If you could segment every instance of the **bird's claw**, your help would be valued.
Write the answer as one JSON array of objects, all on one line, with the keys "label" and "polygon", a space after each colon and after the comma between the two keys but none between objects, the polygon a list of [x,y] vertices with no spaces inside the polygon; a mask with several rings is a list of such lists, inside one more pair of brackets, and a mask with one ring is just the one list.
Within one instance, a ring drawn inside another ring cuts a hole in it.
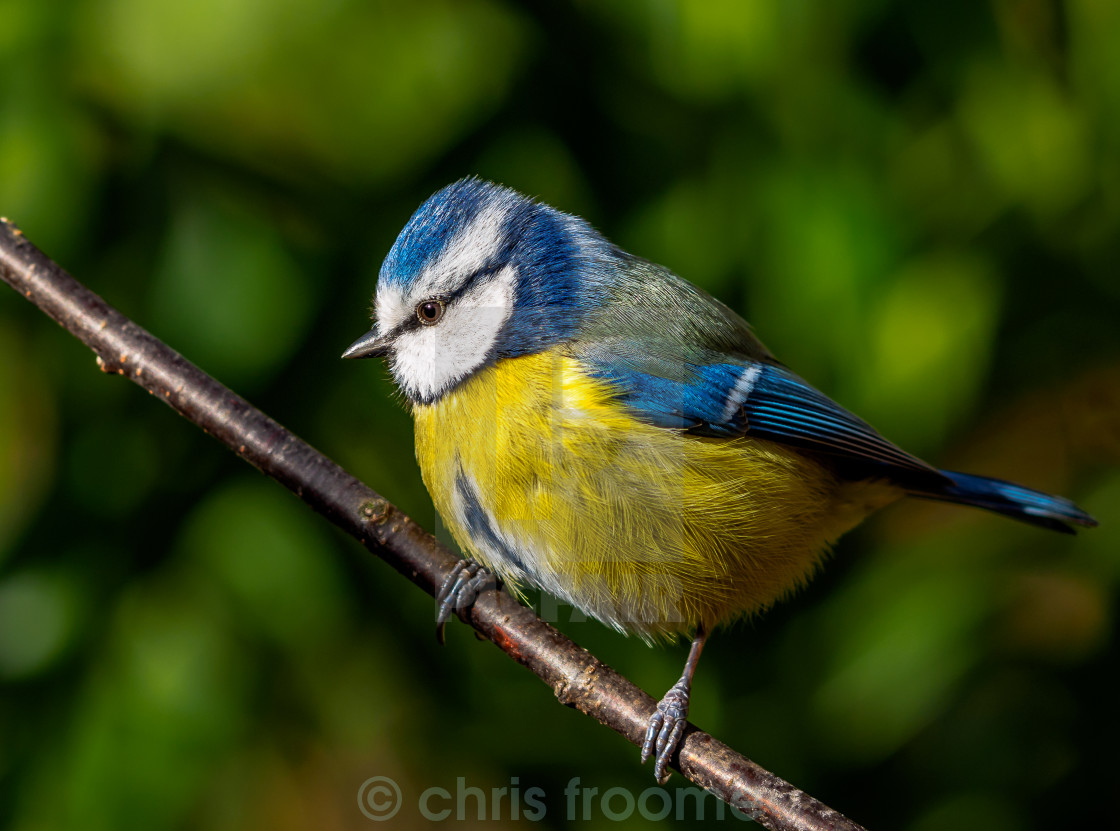
[{"label": "bird's claw", "polygon": [[689,685],[682,679],[668,691],[657,705],[656,711],[650,719],[647,729],[640,760],[644,763],[653,755],[655,759],[654,775],[657,783],[663,785],[668,781],[670,774],[667,767],[680,742],[686,724],[689,705]]},{"label": "bird's claw", "polygon": [[442,646],[445,640],[444,635],[445,624],[454,612],[465,610],[471,606],[482,592],[497,585],[497,578],[487,569],[468,559],[461,559],[445,580],[436,596],[438,607],[436,619],[436,638]]}]

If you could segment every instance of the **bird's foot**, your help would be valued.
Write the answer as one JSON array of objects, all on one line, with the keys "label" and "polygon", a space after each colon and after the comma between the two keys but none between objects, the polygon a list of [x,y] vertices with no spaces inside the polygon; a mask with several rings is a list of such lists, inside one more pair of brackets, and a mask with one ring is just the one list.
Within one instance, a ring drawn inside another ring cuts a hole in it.
[{"label": "bird's foot", "polygon": [[446,579],[436,596],[438,607],[436,622],[436,637],[441,646],[444,642],[444,633],[445,625],[453,613],[467,609],[472,605],[480,594],[486,590],[497,586],[498,580],[490,571],[468,559],[461,559]]},{"label": "bird's foot", "polygon": [[655,761],[654,774],[657,782],[663,786],[668,780],[670,775],[667,767],[680,742],[686,723],[689,705],[690,684],[683,678],[669,690],[657,705],[656,711],[650,719],[641,755],[642,764],[653,754]]}]

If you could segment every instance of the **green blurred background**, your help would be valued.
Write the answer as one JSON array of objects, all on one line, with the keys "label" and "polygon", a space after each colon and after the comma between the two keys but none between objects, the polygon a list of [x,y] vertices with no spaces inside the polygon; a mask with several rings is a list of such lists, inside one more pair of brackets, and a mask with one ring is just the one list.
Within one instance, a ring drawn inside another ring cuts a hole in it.
[{"label": "green blurred background", "polygon": [[[941,465],[1001,476],[1076,498],[1103,526],[1070,539],[973,511],[916,503],[893,507],[841,542],[829,568],[798,598],[713,640],[700,667],[692,714],[701,727],[873,829],[1044,829],[1106,824],[1120,738],[1114,621],[1120,564],[1120,8],[1113,0],[750,2],[391,2],[364,0],[0,0],[0,214],[111,303],[335,459],[432,529],[437,522],[412,458],[410,421],[378,363],[341,363],[338,353],[364,329],[378,263],[413,209],[437,187],[474,172],[588,218],[620,245],[672,268],[744,312],[776,355],[895,440]],[[633,746],[557,702],[538,680],[455,623],[445,649],[434,646],[432,601],[194,427],[129,384],[97,372],[92,354],[13,292],[0,291],[0,823],[13,829],[376,828],[356,807],[357,788],[372,775],[392,776],[406,800],[393,827],[425,826],[415,800],[426,787],[543,788],[547,828],[564,824],[567,782],[639,795],[652,783]],[[657,696],[677,678],[685,647],[648,648],[558,610],[558,626]],[[605,812],[591,795],[588,827],[654,824],[616,798]],[[465,825],[523,825],[503,802],[497,819],[478,820],[473,796]]]}]

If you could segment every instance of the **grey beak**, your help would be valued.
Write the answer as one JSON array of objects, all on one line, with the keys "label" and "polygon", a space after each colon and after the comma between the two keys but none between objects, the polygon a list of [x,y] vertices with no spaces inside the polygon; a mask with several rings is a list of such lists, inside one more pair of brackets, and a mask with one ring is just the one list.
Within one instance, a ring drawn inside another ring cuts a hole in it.
[{"label": "grey beak", "polygon": [[341,356],[344,359],[366,358],[384,356],[390,353],[391,341],[388,337],[380,336],[376,330],[372,330],[359,338],[347,348]]}]

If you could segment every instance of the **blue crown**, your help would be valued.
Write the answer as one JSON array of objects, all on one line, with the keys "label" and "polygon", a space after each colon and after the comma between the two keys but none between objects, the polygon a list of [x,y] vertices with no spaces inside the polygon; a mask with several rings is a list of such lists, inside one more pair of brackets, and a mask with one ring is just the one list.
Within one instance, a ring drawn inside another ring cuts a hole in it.
[{"label": "blue crown", "polygon": [[527,198],[514,190],[470,176],[437,191],[415,212],[384,259],[379,281],[406,289],[431,265],[436,264],[484,212],[501,216],[497,242],[490,246],[489,260],[481,269],[486,272],[511,265],[517,271],[515,313],[497,345],[497,355],[510,357],[528,353],[571,337],[579,326],[581,310],[593,303],[603,280],[595,278],[610,272],[610,262],[621,253],[583,220]]}]

